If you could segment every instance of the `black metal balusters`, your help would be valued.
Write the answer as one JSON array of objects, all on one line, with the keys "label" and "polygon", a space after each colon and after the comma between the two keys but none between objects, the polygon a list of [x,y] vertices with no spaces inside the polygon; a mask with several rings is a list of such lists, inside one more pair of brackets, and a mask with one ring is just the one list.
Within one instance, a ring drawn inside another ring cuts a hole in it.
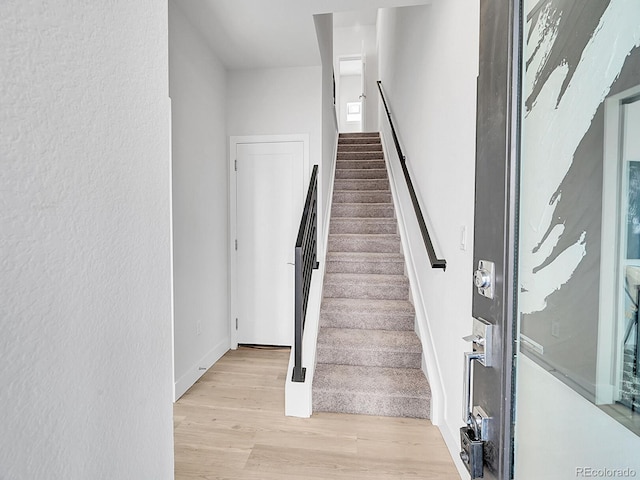
[{"label": "black metal balusters", "polygon": [[295,312],[294,365],[292,382],[305,382],[306,369],[302,367],[302,341],[312,273],[312,269],[317,269],[319,265],[317,261],[317,177],[318,165],[314,165],[311,177],[295,247]]}]

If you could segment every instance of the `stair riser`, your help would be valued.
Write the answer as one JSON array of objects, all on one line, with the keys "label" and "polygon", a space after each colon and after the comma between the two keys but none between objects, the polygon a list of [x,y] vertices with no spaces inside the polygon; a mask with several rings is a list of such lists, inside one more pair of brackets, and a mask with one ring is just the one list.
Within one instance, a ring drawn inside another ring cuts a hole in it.
[{"label": "stair riser", "polygon": [[337,162],[345,160],[384,160],[383,152],[338,152],[337,157]]},{"label": "stair riser", "polygon": [[351,365],[370,366],[419,369],[421,366],[421,353],[414,353],[385,351],[367,350],[331,348],[327,346],[318,346],[316,359],[318,363],[330,364]]},{"label": "stair riser", "polygon": [[400,275],[404,275],[404,265],[399,262],[352,262],[326,261],[326,273],[342,273],[365,274],[379,274]]},{"label": "stair riser", "polygon": [[382,152],[382,146],[380,143],[374,144],[342,144],[342,143],[338,145],[338,153],[349,152]]},{"label": "stair riser", "polygon": [[328,246],[328,251],[333,252],[358,252],[381,253],[401,253],[401,248],[400,239],[396,237],[388,238],[374,238],[362,236],[352,236],[330,235]]},{"label": "stair riser", "polygon": [[380,159],[361,160],[355,159],[344,159],[342,160],[338,160],[336,166],[337,170],[344,169],[380,169],[385,168],[384,160]]},{"label": "stair riser", "polygon": [[350,190],[357,191],[380,190],[386,190],[390,188],[388,179],[378,179],[356,180],[336,179],[334,185],[334,190]]},{"label": "stair riser", "polygon": [[332,218],[345,217],[372,218],[394,218],[394,212],[393,205],[381,204],[333,204],[331,213]]},{"label": "stair riser", "polygon": [[314,389],[313,396],[313,410],[316,411],[371,415],[394,416],[414,418],[430,418],[430,402],[426,402],[422,399],[408,397],[380,397],[367,394],[354,393],[331,392]]},{"label": "stair riser", "polygon": [[333,203],[392,203],[391,192],[367,191],[338,191],[333,193]]},{"label": "stair riser", "polygon": [[412,315],[396,314],[388,315],[376,315],[354,312],[322,312],[320,319],[320,326],[330,328],[352,328],[363,329],[386,330],[394,330],[409,331],[414,330],[415,324],[415,317]]},{"label": "stair riser", "polygon": [[336,169],[336,179],[387,179],[387,174],[386,170],[381,168],[382,169]]},{"label": "stair riser", "polygon": [[331,219],[330,228],[330,234],[397,234],[397,225],[395,221],[386,221],[382,220],[378,221],[374,220],[352,219],[346,220],[338,218]]},{"label": "stair riser", "polygon": [[372,299],[397,300],[408,300],[409,295],[409,290],[407,285],[379,285],[347,284],[338,283],[334,284],[324,284],[324,296],[330,298],[349,298]]},{"label": "stair riser", "polygon": [[380,144],[381,142],[380,137],[361,137],[345,138],[341,137],[339,140],[339,145],[367,144]]}]

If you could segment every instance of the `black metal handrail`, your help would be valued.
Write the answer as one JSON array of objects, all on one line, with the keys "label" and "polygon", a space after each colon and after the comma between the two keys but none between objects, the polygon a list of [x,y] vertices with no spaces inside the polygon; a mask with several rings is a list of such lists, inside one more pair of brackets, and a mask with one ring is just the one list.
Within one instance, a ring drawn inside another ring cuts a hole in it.
[{"label": "black metal handrail", "polygon": [[311,177],[295,247],[295,322],[294,365],[292,381],[297,382],[305,382],[306,368],[302,368],[302,339],[304,328],[312,273],[312,269],[317,269],[319,265],[317,261],[317,177],[318,165],[314,165]]},{"label": "black metal handrail", "polygon": [[381,81],[377,81],[378,88],[380,92],[381,97],[390,125],[393,138],[402,168],[419,226],[432,268],[437,268],[446,269],[446,260],[439,258],[436,253],[422,213],[422,210],[419,204],[406,164],[406,158],[403,153],[398,139],[387,103],[382,89],[382,85]]}]

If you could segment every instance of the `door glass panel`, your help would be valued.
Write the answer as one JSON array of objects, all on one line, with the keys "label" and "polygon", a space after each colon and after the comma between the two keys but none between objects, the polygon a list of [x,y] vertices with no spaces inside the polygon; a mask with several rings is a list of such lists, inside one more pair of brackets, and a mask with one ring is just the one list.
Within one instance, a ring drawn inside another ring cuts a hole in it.
[{"label": "door glass panel", "polygon": [[640,476],[640,382],[638,314],[640,283],[640,3],[636,0],[524,0],[524,22],[521,168],[520,175],[518,341],[516,384],[515,479],[562,479],[588,477]]}]

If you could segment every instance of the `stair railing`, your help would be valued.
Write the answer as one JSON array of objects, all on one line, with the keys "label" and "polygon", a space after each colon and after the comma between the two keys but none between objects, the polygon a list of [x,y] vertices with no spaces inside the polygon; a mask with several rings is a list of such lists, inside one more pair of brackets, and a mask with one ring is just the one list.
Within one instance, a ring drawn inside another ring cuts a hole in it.
[{"label": "stair railing", "polygon": [[419,204],[415,190],[406,165],[406,158],[402,151],[385,97],[382,89],[382,85],[381,81],[377,81],[378,88],[380,92],[381,97],[389,122],[394,142],[412,202],[419,226],[432,268],[437,268],[446,269],[446,260],[438,257],[436,253],[422,213],[422,210]]},{"label": "stair railing", "polygon": [[295,250],[295,306],[294,363],[292,382],[305,382],[306,368],[302,368],[302,341],[312,273],[312,269],[317,269],[319,265],[317,261],[317,177],[318,165],[314,165],[309,185],[296,243]]}]

